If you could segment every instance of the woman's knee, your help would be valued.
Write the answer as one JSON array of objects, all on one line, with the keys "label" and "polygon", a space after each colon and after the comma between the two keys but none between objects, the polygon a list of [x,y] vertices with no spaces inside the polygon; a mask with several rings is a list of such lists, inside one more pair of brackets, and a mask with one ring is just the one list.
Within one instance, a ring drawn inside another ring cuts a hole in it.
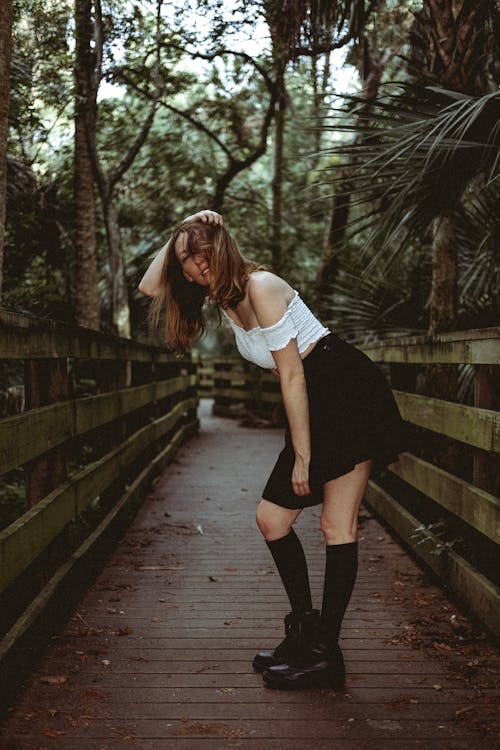
[{"label": "woman's knee", "polygon": [[267,501],[262,500],[258,507],[256,515],[256,521],[259,529],[266,540],[271,541],[281,538],[289,533],[295,519],[294,514],[289,514],[285,512],[281,513],[277,507]]},{"label": "woman's knee", "polygon": [[341,544],[354,542],[357,538],[357,520],[348,524],[322,514],[321,521],[321,529],[325,539],[326,544]]}]

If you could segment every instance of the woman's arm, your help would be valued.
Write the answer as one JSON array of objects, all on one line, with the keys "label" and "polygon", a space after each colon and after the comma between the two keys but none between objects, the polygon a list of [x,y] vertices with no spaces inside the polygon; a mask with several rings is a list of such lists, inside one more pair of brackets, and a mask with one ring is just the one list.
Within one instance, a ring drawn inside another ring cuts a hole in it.
[{"label": "woman's arm", "polygon": [[[309,483],[309,467],[311,455],[309,417],[309,407],[303,366],[297,346],[297,341],[294,337],[283,349],[272,352],[279,375],[282,394],[295,454],[295,462],[292,474],[292,484],[295,494],[302,496],[311,494]],[[260,326],[264,328],[272,325],[279,321],[287,310],[288,287],[280,278],[269,275],[259,274],[259,280],[252,280],[249,287],[249,298]]]},{"label": "woman's arm", "polygon": [[[163,268],[166,255],[170,244],[170,239],[162,248],[151,263],[139,284],[138,289],[143,293],[149,296],[155,296],[160,293],[161,285],[161,273]],[[208,223],[223,223],[223,217],[216,212],[209,210],[203,210],[187,217],[183,220],[182,224],[200,221]]]},{"label": "woman's arm", "polygon": [[140,282],[138,288],[141,292],[149,296],[156,296],[160,290],[160,284],[161,274],[165,260],[166,254],[170,245],[170,239],[154,258]]}]

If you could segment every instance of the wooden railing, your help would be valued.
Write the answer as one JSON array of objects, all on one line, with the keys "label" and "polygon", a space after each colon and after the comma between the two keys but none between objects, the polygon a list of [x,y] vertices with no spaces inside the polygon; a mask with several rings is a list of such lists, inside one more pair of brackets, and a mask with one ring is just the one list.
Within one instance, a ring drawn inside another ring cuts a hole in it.
[{"label": "wooden railing", "polygon": [[200,397],[204,395],[214,399],[213,411],[215,415],[232,417],[240,416],[243,410],[247,410],[251,414],[267,418],[276,423],[282,421],[284,413],[281,407],[281,397],[279,381],[271,372],[255,366],[240,357],[227,357],[205,359],[198,364],[198,384]]},{"label": "wooden railing", "polygon": [[24,373],[25,411],[0,420],[0,475],[25,483],[25,512],[0,532],[0,672],[4,685],[19,667],[20,657],[35,643],[37,634],[45,635],[56,614],[63,615],[94,568],[93,564],[138,506],[155,476],[172,458],[179,446],[198,429],[196,374],[195,366],[189,359],[181,360],[157,347],[0,310],[0,359]]},{"label": "wooden railing", "polygon": [[[474,405],[464,405],[392,388],[403,418],[414,425],[422,437],[424,430],[441,435],[470,447],[471,466],[462,473],[469,476],[466,480],[419,456],[406,452],[390,468],[393,476],[403,480],[402,487],[421,493],[415,507],[432,503],[473,530],[475,549],[500,544],[500,413],[499,394],[495,390],[500,370],[500,327],[428,337],[414,337],[382,342],[360,348],[375,361],[388,364],[401,381],[410,382],[407,366],[443,363],[474,365]],[[454,549],[454,544],[444,540],[436,526],[422,521],[394,491],[390,492],[375,481],[370,481],[365,497],[367,503],[450,588],[461,602],[471,611],[496,635],[500,635],[500,590],[493,580]],[[235,403],[243,403],[249,409],[269,409],[269,404],[278,404],[280,397],[273,377],[231,357],[202,363],[200,370],[205,394],[214,396],[216,413],[231,415]]]}]

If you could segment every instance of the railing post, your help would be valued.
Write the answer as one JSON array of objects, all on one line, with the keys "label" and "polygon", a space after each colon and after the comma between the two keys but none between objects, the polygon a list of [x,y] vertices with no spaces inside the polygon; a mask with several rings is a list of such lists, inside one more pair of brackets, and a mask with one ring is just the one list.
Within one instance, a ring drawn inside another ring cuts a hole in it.
[{"label": "railing post", "polygon": [[[494,383],[495,377],[500,378],[500,367],[493,365],[476,365],[474,384],[474,405],[481,408],[492,409],[497,409],[500,405],[495,397],[496,391]],[[494,493],[500,480],[500,455],[490,455],[485,451],[478,449],[474,451],[473,468],[473,482],[480,488]]]},{"label": "railing post", "polygon": [[[198,373],[199,357],[200,356],[196,355],[191,357],[187,366],[187,372],[188,376],[194,375],[196,377],[196,381],[194,385],[188,386],[186,396],[192,398],[196,398],[198,401],[199,395],[198,391],[199,381]],[[187,411],[187,420],[196,424],[196,429],[199,429],[199,422],[197,412],[197,405]]]},{"label": "railing post", "polygon": [[[98,363],[97,372],[97,379],[99,390],[102,393],[113,391],[117,391],[129,386],[131,382],[131,362],[127,360],[105,360]],[[106,437],[107,449],[122,442],[127,436],[127,428],[126,419],[123,417],[116,420],[115,425],[110,425]]]},{"label": "railing post", "polygon": [[[25,359],[25,410],[33,409],[66,400],[69,394],[68,359]],[[67,477],[65,446],[57,446],[40,457],[35,459],[25,466],[26,498],[27,506],[31,507],[52,491],[59,484]]]}]

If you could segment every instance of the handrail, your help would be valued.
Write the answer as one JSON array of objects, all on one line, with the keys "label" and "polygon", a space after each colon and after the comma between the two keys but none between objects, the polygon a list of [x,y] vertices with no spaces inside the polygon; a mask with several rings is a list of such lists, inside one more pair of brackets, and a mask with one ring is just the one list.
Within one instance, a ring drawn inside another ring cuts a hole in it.
[{"label": "handrail", "polygon": [[[70,594],[77,594],[83,581],[81,564],[73,565],[76,556],[91,554],[139,505],[156,473],[174,457],[177,448],[198,430],[196,364],[189,358],[181,358],[158,346],[0,309],[0,360],[23,361],[26,408],[22,413],[0,419],[0,474],[23,473],[26,490],[26,511],[0,532],[0,609],[3,613],[0,629],[0,679],[16,666],[20,653],[29,653],[35,632],[49,628],[61,604],[62,585],[76,575]],[[65,589],[63,599],[72,599]],[[92,571],[92,556],[87,567]]]}]

